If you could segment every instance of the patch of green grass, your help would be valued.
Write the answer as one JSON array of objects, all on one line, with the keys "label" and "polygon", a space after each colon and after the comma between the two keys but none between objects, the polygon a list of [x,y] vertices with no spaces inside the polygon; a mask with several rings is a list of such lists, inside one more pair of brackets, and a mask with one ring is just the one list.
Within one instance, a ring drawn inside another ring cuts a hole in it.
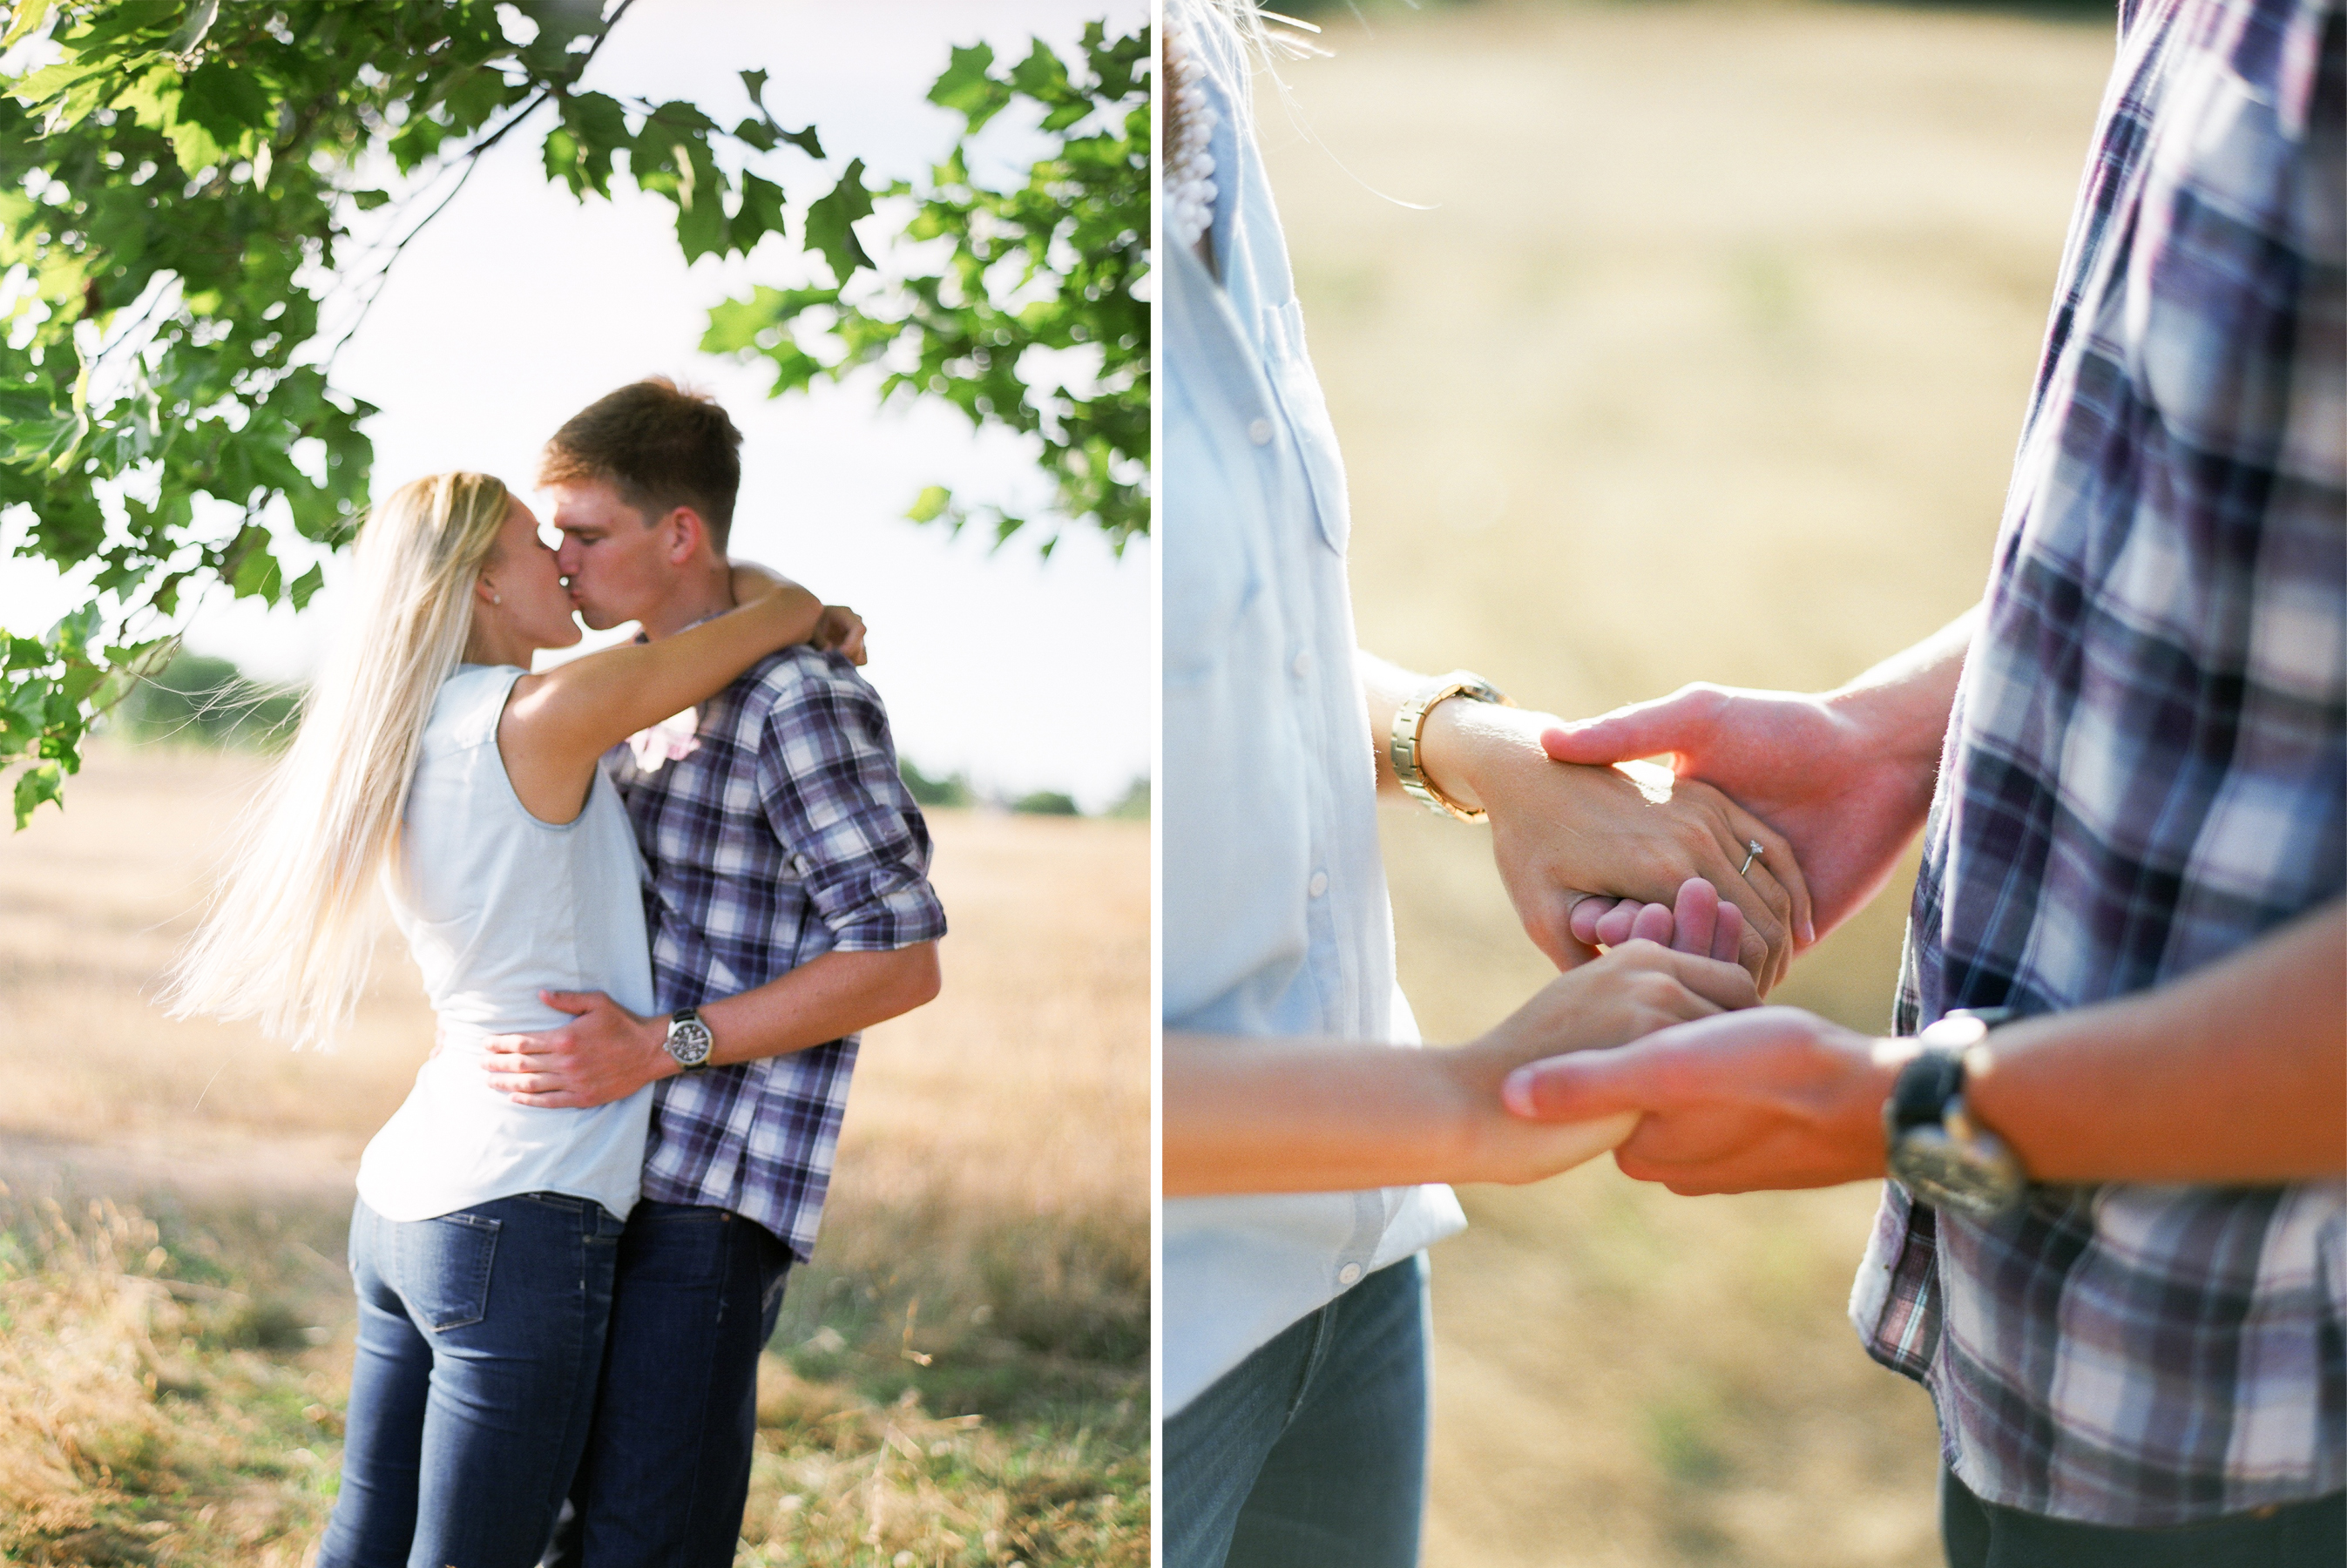
[{"label": "patch of green grass", "polygon": [[[758,1448],[741,1562],[749,1564],[1146,1564],[1149,1537],[1146,1283],[1126,1239],[1106,1229],[1030,1220],[989,1224],[926,1210],[899,1219],[924,1231],[884,1235],[794,1276],[762,1384]],[[323,1262],[342,1246],[336,1215],[238,1211],[149,1217],[99,1203],[77,1219],[57,1204],[0,1200],[0,1563],[295,1566],[322,1530],[335,1496],[349,1365],[347,1288]],[[1036,1279],[1068,1296],[1051,1305],[1020,1286]],[[874,1272],[872,1256],[924,1259]]]}]

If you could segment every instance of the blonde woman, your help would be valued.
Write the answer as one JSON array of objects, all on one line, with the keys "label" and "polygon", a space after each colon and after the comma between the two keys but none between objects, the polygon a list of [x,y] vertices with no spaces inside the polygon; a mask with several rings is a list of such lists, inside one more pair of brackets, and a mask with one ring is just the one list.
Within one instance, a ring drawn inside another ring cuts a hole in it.
[{"label": "blonde woman", "polygon": [[[532,1565],[545,1547],[587,1433],[621,1224],[637,1197],[651,1090],[585,1111],[519,1106],[489,1086],[477,1061],[487,1035],[559,1022],[540,991],[600,989],[640,1012],[653,1003],[635,845],[624,811],[596,763],[611,745],[716,693],[763,656],[814,635],[827,613],[806,590],[755,569],[735,569],[736,608],[670,639],[599,651],[541,674],[525,673],[536,651],[579,640],[569,598],[534,515],[495,477],[455,472],[406,485],[372,516],[356,541],[356,601],[292,745],[252,814],[241,854],[176,976],[178,1009],[259,1019],[274,1033],[319,1040],[347,1016],[366,977],[365,898],[378,876],[438,1015],[440,1042],[361,1162],[350,1251],[361,1316],[341,1488],[319,1560],[322,1568]],[[835,611],[834,638],[856,628]]]}]

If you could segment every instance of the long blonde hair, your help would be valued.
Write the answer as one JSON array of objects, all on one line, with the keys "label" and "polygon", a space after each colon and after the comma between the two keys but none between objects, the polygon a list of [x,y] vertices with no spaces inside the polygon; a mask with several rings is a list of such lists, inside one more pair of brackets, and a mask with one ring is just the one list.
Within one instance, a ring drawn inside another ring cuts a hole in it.
[{"label": "long blonde hair", "polygon": [[321,1045],[349,1017],[368,978],[373,943],[368,886],[394,847],[425,725],[439,688],[459,661],[471,630],[475,587],[513,501],[504,483],[487,476],[457,471],[406,484],[371,513],[354,545],[355,582],[338,637],[311,689],[295,738],[241,822],[232,865],[194,938],[175,963],[166,1000],[174,1016],[258,1017],[266,1033]]}]

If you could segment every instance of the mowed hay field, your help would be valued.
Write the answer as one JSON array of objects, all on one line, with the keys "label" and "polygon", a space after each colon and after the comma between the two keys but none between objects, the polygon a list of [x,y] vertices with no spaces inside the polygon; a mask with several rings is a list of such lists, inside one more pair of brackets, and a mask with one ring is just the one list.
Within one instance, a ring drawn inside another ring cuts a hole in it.
[{"label": "mowed hay field", "polygon": [[[244,1029],[165,1020],[149,1000],[191,916],[226,824],[258,776],[251,758],[200,752],[99,747],[56,810],[0,845],[0,1561],[292,1564],[305,1562],[332,1499],[354,1316],[340,1261],[358,1151],[403,1095],[432,1030],[413,971],[393,939],[353,1036],[333,1054],[292,1053]],[[794,1273],[761,1384],[762,1447],[740,1561],[754,1563],[1143,1563],[1147,1556],[1148,841],[1140,824],[935,813],[936,881],[952,923],[938,1002],[867,1033],[815,1261]]]},{"label": "mowed hay field", "polygon": [[[2064,235],[2112,46],[2110,18],[1699,0],[1673,5],[1517,5],[1315,11],[1334,56],[1287,63],[1256,95],[1262,134],[1353,497],[1352,578],[1363,645],[1421,670],[1476,669],[1526,704],[1576,715],[1666,692],[1687,680],[1814,690],[1841,681],[1958,615],[1981,592]],[[1466,1191],[1473,1229],[1434,1251],[1438,1407],[1429,1561],[1450,1568],[1528,1564],[1935,1564],[1930,1402],[1862,1356],[1842,1310],[1875,1200],[1871,1188],[1692,1201],[1626,1182],[1604,1161],[1532,1189]],[[1515,926],[1480,833],[1400,810],[1385,825],[1404,980],[1430,1040],[1460,1040],[1489,1025],[1539,985],[1549,970]],[[1866,1029],[1885,1028],[1911,873],[1803,962],[1776,997]]]}]

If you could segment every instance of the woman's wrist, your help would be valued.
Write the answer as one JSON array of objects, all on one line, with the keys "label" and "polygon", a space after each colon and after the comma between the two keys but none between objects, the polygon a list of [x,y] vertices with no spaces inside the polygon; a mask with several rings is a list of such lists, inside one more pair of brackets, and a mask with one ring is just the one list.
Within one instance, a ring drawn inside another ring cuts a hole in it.
[{"label": "woman's wrist", "polygon": [[1445,699],[1427,711],[1420,733],[1419,771],[1438,793],[1469,811],[1488,811],[1491,799],[1504,793],[1503,776],[1509,770],[1536,764],[1553,769],[1537,738],[1543,729],[1558,723],[1553,715],[1500,705],[1460,695]]}]

